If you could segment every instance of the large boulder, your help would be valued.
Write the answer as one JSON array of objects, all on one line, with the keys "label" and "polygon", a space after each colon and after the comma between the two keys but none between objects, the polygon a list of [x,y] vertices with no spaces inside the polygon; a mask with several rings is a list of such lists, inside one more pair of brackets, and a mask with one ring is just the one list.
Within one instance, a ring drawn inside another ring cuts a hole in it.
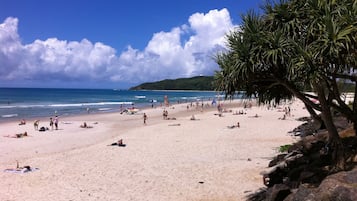
[{"label": "large boulder", "polygon": [[297,191],[290,194],[284,201],[316,201],[320,200],[329,201],[341,200],[346,201],[357,201],[357,167],[350,171],[340,172],[326,177],[317,188],[308,188],[304,185],[300,185]]},{"label": "large boulder", "polygon": [[266,193],[266,200],[282,201],[291,193],[290,188],[290,187],[284,184],[277,184],[270,188],[268,189]]}]

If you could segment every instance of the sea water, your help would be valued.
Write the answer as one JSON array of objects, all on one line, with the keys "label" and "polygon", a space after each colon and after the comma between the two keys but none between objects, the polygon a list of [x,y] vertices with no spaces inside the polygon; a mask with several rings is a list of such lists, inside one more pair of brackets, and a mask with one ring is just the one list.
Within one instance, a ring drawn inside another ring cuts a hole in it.
[{"label": "sea water", "polygon": [[167,96],[170,103],[178,103],[193,102],[207,100],[213,100],[222,96],[222,94],[214,91],[138,91],[124,90],[102,89],[60,89],[38,88],[0,88],[0,122],[6,121],[53,116],[53,115],[66,116],[91,113],[118,112],[126,108],[135,107],[137,108],[161,106],[164,101],[164,97]]}]

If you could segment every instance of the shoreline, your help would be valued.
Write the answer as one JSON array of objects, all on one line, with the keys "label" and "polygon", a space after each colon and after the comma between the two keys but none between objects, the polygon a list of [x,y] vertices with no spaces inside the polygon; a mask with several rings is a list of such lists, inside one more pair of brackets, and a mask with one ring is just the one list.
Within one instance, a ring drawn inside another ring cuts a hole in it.
[{"label": "shoreline", "polygon": [[[302,123],[293,119],[306,114],[298,100],[293,103],[293,112],[295,116],[283,121],[277,119],[283,115],[278,109],[268,111],[265,107],[255,106],[247,110],[247,115],[233,115],[233,111],[242,109],[243,100],[223,101],[223,107],[232,112],[224,112],[222,117],[217,116],[217,107],[204,108],[203,112],[192,108],[187,111],[187,103],[175,104],[166,108],[169,113],[169,117],[177,120],[163,120],[161,107],[141,109],[138,115],[126,115],[117,113],[89,114],[72,117],[64,117],[60,119],[60,131],[34,132],[32,122],[25,128],[32,129],[28,137],[17,139],[1,137],[0,144],[4,151],[0,155],[0,169],[15,167],[16,159],[21,164],[39,168],[39,171],[22,175],[17,175],[1,172],[0,177],[3,181],[0,185],[0,198],[14,200],[45,200],[52,199],[99,200],[199,200],[211,198],[221,200],[244,200],[245,196],[263,186],[262,179],[259,173],[267,167],[269,159],[275,153],[278,146],[293,142],[293,138],[286,133]],[[0,123],[7,132],[14,132],[23,127],[13,123]],[[127,146],[122,148],[106,146],[122,138]],[[238,122],[242,123],[239,128],[230,129],[226,127]],[[142,116],[144,112],[148,114],[148,123],[144,126]],[[84,122],[93,127],[89,129],[78,127]],[[26,186],[19,191],[16,184],[21,184]],[[191,115],[195,115],[197,121],[190,120]],[[259,114],[260,118],[251,118],[255,114]],[[46,125],[49,120],[43,120]],[[3,128],[0,135],[4,135]],[[48,180],[57,181],[56,184]],[[74,188],[65,188],[70,185]]]},{"label": "shoreline", "polygon": [[[90,112],[85,111],[84,107],[81,112],[66,114],[68,113],[63,113],[62,115],[58,114],[57,113],[58,116],[67,117],[74,117],[78,116],[91,115],[104,114],[119,113],[123,111],[121,110],[129,109],[133,107],[133,104],[123,104],[123,106],[121,109],[119,103],[117,108],[112,108],[109,110],[99,110],[101,109],[95,110],[90,110]],[[27,120],[31,121],[35,121],[37,119],[43,119],[51,117],[51,115],[43,115],[36,117],[33,116],[26,118],[21,117],[17,114],[4,114],[7,115],[15,115],[17,116],[5,117],[1,117],[0,120],[0,124],[3,123],[18,121],[19,122],[24,119]],[[150,102],[146,103],[136,103],[134,107],[140,110],[151,109],[152,107]],[[179,103],[175,103],[172,105],[184,104],[188,104],[192,102],[197,102],[193,100],[189,101],[186,100]],[[154,107],[155,108],[164,107],[162,102],[157,102]],[[203,100],[204,103],[212,101],[210,100]],[[52,116],[52,117],[56,116],[56,112]],[[239,100],[241,99],[236,99]]]}]

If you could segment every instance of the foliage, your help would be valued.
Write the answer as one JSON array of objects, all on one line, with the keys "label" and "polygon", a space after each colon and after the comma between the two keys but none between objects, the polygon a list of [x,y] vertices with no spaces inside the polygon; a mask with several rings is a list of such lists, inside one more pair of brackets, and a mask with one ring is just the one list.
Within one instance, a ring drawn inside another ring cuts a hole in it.
[{"label": "foliage", "polygon": [[290,144],[285,144],[287,145],[283,145],[279,147],[279,152],[287,152],[288,150],[292,145]]},{"label": "foliage", "polygon": [[[238,90],[245,90],[248,97],[257,97],[260,104],[273,101],[277,103],[284,99],[289,99],[296,97],[303,101],[308,110],[314,118],[319,119],[315,111],[319,111],[329,134],[330,143],[336,153],[342,148],[336,127],[333,122],[333,117],[330,109],[333,108],[354,123],[355,129],[357,128],[357,104],[355,100],[350,108],[341,98],[341,93],[348,82],[349,89],[354,91],[356,99],[357,67],[357,1],[353,0],[282,0],[278,2],[269,2],[265,4],[263,14],[259,15],[251,11],[244,16],[242,26],[238,29],[227,34],[227,44],[228,50],[217,54],[216,60],[221,69],[216,72],[214,82],[217,90],[223,91],[227,94],[233,94]],[[303,89],[313,89],[314,94],[305,93]],[[311,101],[315,98],[320,102]]]},{"label": "foliage", "polygon": [[203,90],[210,91],[214,90],[213,83],[212,85],[213,80],[213,76],[195,76],[197,77],[187,78],[181,78],[173,80],[169,79],[164,80],[156,82],[146,83],[141,84],[137,86],[130,88],[130,90]]}]

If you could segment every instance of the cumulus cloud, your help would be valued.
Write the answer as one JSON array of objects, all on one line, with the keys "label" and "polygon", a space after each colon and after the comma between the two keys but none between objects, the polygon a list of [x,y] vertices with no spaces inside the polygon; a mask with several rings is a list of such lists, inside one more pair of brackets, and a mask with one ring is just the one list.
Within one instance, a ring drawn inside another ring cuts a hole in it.
[{"label": "cumulus cloud", "polygon": [[155,33],[144,50],[139,50],[129,46],[122,53],[117,53],[115,49],[100,42],[94,43],[86,39],[79,41],[69,41],[52,38],[45,40],[37,40],[29,44],[22,44],[18,31],[18,18],[8,17],[0,26],[0,81],[13,81],[24,80],[39,81],[54,80],[59,82],[64,81],[102,81],[136,83],[153,81],[170,78],[189,77],[202,74],[211,76],[218,67],[213,58],[217,51],[224,48],[224,35],[233,28],[228,9],[212,10],[207,13],[196,13],[189,17],[188,24],[173,28],[168,32],[159,32]]}]

